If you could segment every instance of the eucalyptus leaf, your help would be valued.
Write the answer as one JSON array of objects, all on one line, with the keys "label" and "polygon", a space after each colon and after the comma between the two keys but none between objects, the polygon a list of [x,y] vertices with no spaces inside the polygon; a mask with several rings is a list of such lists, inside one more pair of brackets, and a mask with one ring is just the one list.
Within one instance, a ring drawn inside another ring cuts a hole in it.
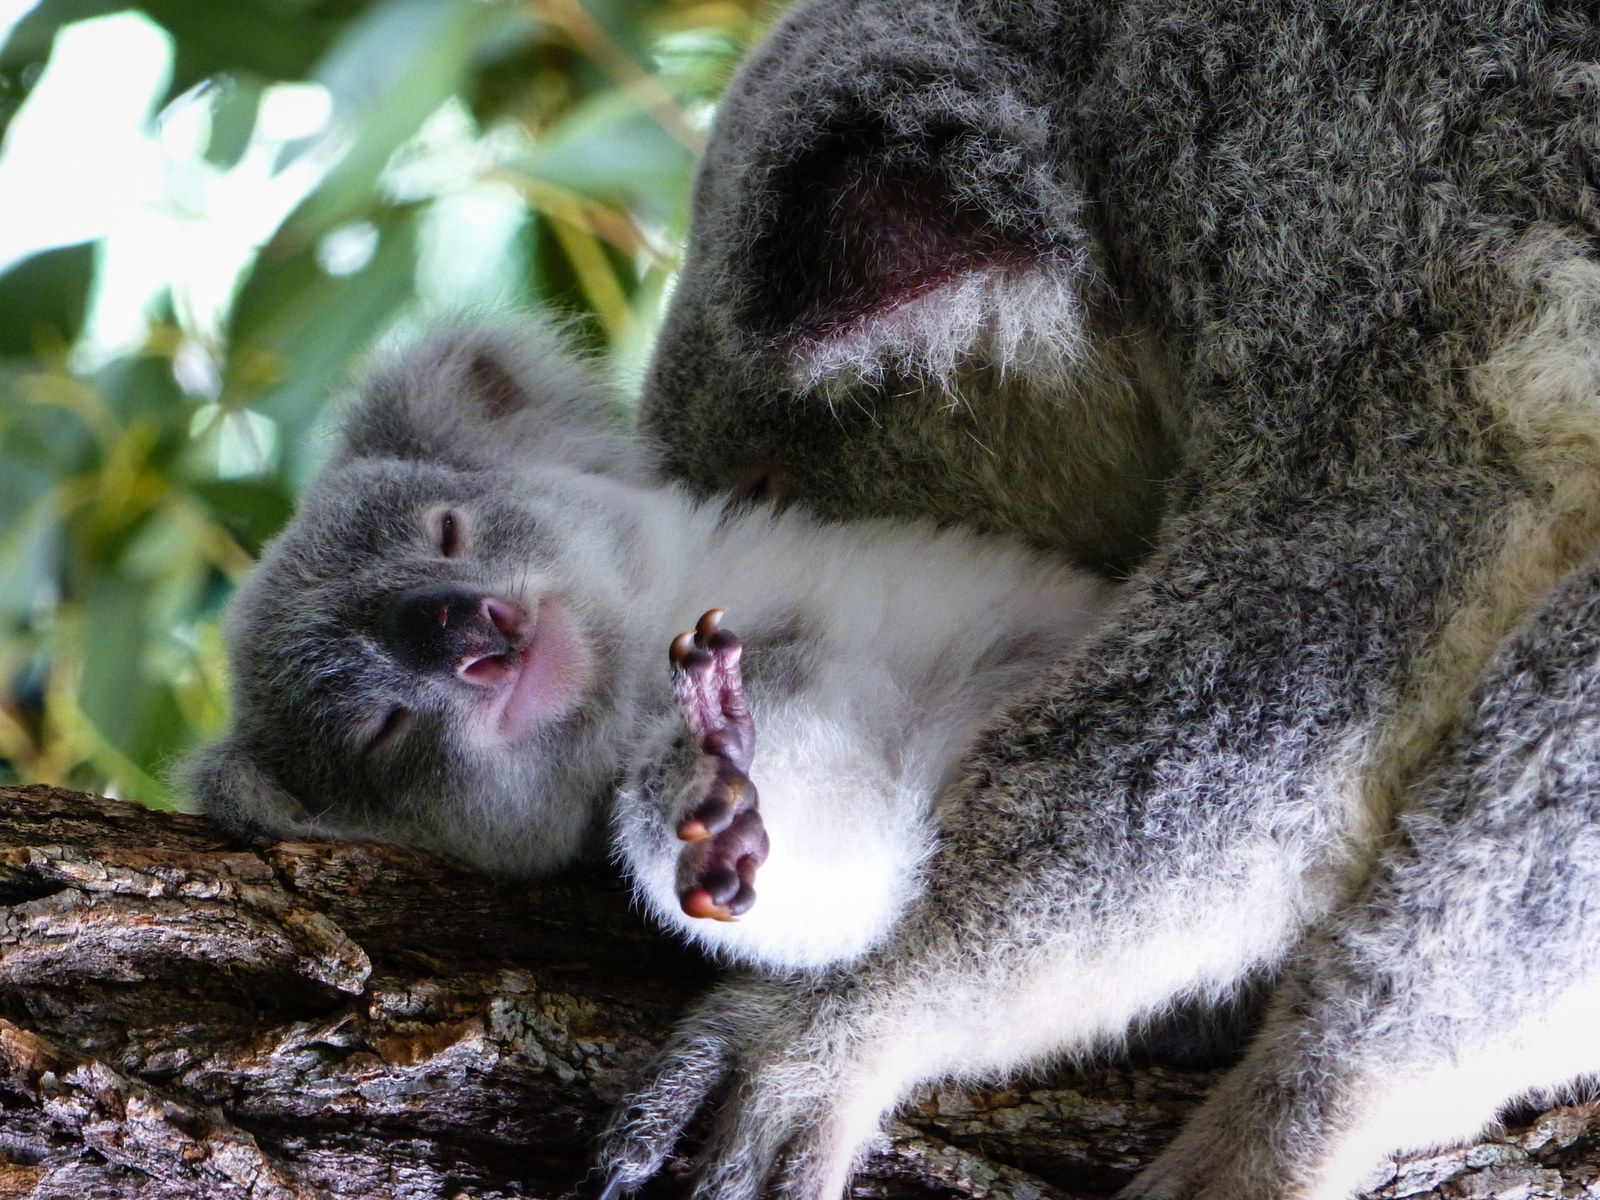
[{"label": "eucalyptus leaf", "polygon": [[250,552],[258,553],[262,545],[286,524],[292,512],[294,501],[283,481],[272,479],[208,480],[194,485],[193,494],[207,516],[225,526]]},{"label": "eucalyptus leaf", "polygon": [[108,570],[90,572],[80,585],[79,603],[82,617],[82,676],[79,691],[79,707],[101,736],[115,745],[132,746],[143,720],[135,699],[144,686],[142,666],[146,639],[143,594],[131,582]]},{"label": "eucalyptus leaf", "polygon": [[82,325],[95,267],[95,247],[92,242],[41,252],[15,265],[0,276],[0,355],[19,356],[30,353],[38,346],[51,343],[62,348],[74,342]]},{"label": "eucalyptus leaf", "polygon": [[302,79],[344,25],[338,6],[304,6],[300,19],[286,20],[282,5],[261,0],[231,0],[220,4],[210,0],[147,0],[139,4],[102,0],[42,0],[15,27],[0,52],[0,71],[14,73],[48,58],[57,31],[66,24],[131,9],[142,11],[174,36],[175,64],[169,95],[177,95],[217,74],[248,71],[268,79]]},{"label": "eucalyptus leaf", "polygon": [[34,503],[0,526],[0,629],[16,627],[33,614],[41,600],[47,598],[58,576],[64,551],[60,525],[53,510],[46,504]]},{"label": "eucalyptus leaf", "polygon": [[255,267],[234,305],[226,391],[281,423],[300,452],[308,447],[314,420],[332,393],[347,384],[349,363],[409,298],[416,262],[415,205],[384,210],[373,219],[379,239],[371,259],[362,269],[348,276],[331,276],[317,262],[315,246],[270,247]]},{"label": "eucalyptus leaf", "polygon": [[264,78],[251,74],[220,75],[212,83],[210,134],[205,147],[205,161],[220,169],[229,169],[237,164],[250,143],[265,85]]},{"label": "eucalyptus leaf", "polygon": [[686,147],[625,92],[610,91],[580,103],[550,129],[528,153],[510,164],[533,178],[540,179],[575,192],[602,199],[653,198],[672,211],[682,207],[696,160]]},{"label": "eucalyptus leaf", "polygon": [[477,0],[383,0],[362,13],[316,68],[312,78],[326,86],[334,99],[334,128],[325,136],[348,141],[348,149],[325,181],[290,218],[289,227],[304,238],[319,236],[341,223],[364,214],[371,205],[375,187],[394,150],[417,133],[427,118],[465,85],[483,42],[501,43],[511,15],[506,7]]}]

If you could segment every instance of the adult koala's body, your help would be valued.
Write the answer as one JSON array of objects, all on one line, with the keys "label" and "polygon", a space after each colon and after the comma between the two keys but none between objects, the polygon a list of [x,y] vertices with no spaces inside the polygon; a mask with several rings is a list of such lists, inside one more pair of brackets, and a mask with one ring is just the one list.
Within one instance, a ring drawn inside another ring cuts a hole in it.
[{"label": "adult koala's body", "polygon": [[[645,424],[669,444],[668,467],[701,488],[779,489],[835,514],[933,513],[988,521],[1112,569],[1132,567],[1131,599],[1086,654],[1019,699],[972,755],[915,905],[872,956],[819,978],[737,985],[706,1002],[623,1111],[603,1153],[618,1185],[644,1178],[711,1087],[735,1079],[702,1163],[701,1192],[721,1200],[753,1197],[773,1169],[793,1196],[836,1197],[879,1117],[920,1080],[1001,1070],[1086,1046],[1183,996],[1224,993],[1252,971],[1283,970],[1278,1002],[1244,1063],[1130,1195],[1227,1199],[1346,1196],[1384,1152],[1468,1135],[1513,1096],[1599,1070],[1600,929],[1600,575],[1590,560],[1600,538],[1600,34],[1591,8],[1530,3],[1252,4],[817,0],[792,12],[736,80],[719,114],[699,184],[690,254],[650,382]],[[1105,503],[1073,513],[1088,487]]]}]

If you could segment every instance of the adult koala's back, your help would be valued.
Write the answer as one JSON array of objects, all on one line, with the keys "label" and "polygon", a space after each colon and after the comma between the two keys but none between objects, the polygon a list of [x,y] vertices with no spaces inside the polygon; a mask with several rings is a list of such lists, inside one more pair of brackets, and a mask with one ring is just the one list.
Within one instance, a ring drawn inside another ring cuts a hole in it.
[{"label": "adult koala's back", "polygon": [[974,756],[953,804],[970,808],[925,867],[925,896],[884,951],[828,983],[710,1008],[642,1089],[605,1153],[619,1182],[646,1174],[707,1081],[738,1075],[750,1100],[724,1119],[705,1156],[703,1190],[728,1200],[753,1194],[780,1151],[793,1192],[834,1195],[877,1116],[912,1084],[951,1071],[994,1071],[1088,1044],[1186,995],[1220,993],[1256,969],[1285,971],[1284,998],[1247,1062],[1135,1194],[1172,1197],[1345,1196],[1382,1152],[1468,1134],[1511,1095],[1600,1068],[1600,1048],[1575,1016],[1600,986],[1600,938],[1582,917],[1600,897],[1599,583],[1586,565],[1600,544],[1600,32],[1591,8],[1521,3],[819,3],[796,8],[745,68],[721,107],[699,183],[689,256],[649,382],[644,424],[667,444],[668,467],[698,487],[781,493],[836,514],[930,513],[1014,530],[1106,570],[1133,572],[1132,597],[1090,654],[1017,703]]}]

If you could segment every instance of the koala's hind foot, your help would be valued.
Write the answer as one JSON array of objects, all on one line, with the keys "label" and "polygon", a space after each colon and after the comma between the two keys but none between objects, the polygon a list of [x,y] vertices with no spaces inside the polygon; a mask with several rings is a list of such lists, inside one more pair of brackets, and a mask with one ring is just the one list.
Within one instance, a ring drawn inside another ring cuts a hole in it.
[{"label": "koala's hind foot", "polygon": [[757,791],[749,776],[755,741],[754,724],[743,693],[740,665],[742,646],[736,635],[719,627],[724,610],[714,609],[703,615],[694,630],[675,638],[670,650],[678,709],[694,740],[710,761],[710,778],[699,798],[677,825],[677,837],[689,843],[678,860],[678,896],[684,912],[693,917],[732,920],[750,908],[755,901],[754,878],[770,847],[759,811]]},{"label": "koala's hind foot", "polygon": [[883,1012],[876,989],[856,987],[848,976],[771,979],[755,976],[732,979],[714,992],[681,1024],[630,1095],[621,1102],[599,1140],[599,1167],[609,1200],[634,1190],[656,1173],[696,1112],[714,1113],[694,1171],[693,1200],[757,1200],[764,1195],[797,1200],[834,1200],[845,1195],[851,1166],[904,1082],[884,1065],[904,1062],[904,1029],[925,1037],[928,1026]]}]

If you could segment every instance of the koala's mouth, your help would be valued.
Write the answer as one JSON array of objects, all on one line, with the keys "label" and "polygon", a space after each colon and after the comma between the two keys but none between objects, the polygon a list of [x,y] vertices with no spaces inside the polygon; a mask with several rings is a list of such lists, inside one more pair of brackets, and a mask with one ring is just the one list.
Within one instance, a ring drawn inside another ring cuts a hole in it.
[{"label": "koala's mouth", "polygon": [[[379,634],[398,664],[422,678],[452,677],[472,693],[465,703],[467,725],[491,737],[514,738],[537,725],[567,714],[581,703],[592,673],[591,653],[567,607],[553,596],[515,597],[490,594],[462,585],[429,583],[397,594],[388,601]],[[403,731],[404,721],[392,729],[394,714],[377,736],[380,744]]]},{"label": "koala's mouth", "polygon": [[465,663],[457,671],[464,680],[492,689],[487,723],[499,736],[512,739],[539,725],[569,713],[581,702],[590,674],[590,657],[573,621],[564,607],[546,598],[535,607],[527,619],[528,632],[518,648]]}]

